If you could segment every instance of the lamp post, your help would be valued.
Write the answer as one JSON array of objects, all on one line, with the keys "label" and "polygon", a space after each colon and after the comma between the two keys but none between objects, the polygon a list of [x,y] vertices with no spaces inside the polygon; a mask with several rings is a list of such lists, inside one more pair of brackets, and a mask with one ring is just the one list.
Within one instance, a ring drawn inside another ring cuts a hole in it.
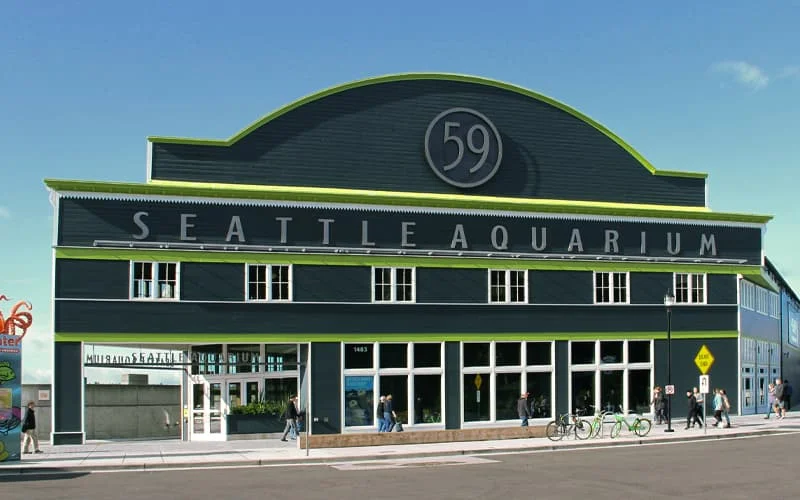
[{"label": "lamp post", "polygon": [[[664,297],[664,303],[667,313],[667,342],[668,356],[667,371],[668,369],[667,378],[667,385],[672,385],[671,370],[671,323],[672,307],[675,303],[675,299],[671,291],[669,289]],[[668,412],[667,417],[667,427],[664,432],[675,432],[671,425],[671,403],[673,394],[668,394],[667,409]]]}]

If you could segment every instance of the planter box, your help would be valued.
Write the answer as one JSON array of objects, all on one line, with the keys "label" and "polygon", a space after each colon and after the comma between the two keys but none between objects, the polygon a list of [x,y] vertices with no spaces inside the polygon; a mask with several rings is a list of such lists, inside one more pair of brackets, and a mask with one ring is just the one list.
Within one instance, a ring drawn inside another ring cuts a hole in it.
[{"label": "planter box", "polygon": [[283,419],[279,419],[277,415],[249,415],[231,414],[226,416],[227,432],[229,435],[240,434],[260,434],[279,433],[283,431],[286,423]]}]

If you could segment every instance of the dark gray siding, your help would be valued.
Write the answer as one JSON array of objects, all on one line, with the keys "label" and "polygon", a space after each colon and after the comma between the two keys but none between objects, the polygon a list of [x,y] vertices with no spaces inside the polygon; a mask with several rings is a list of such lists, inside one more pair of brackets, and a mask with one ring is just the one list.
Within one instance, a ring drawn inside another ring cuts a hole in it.
[{"label": "dark gray siding", "polygon": [[766,340],[772,342],[779,342],[781,337],[781,331],[780,320],[760,313],[742,308],[740,312],[741,317],[740,330],[743,336]]},{"label": "dark gray siding", "polygon": [[310,366],[311,374],[312,414],[310,420],[313,434],[333,434],[340,433],[342,428],[341,415],[342,396],[340,379],[341,369],[341,344],[337,342],[327,343],[316,343],[311,343],[311,357]]},{"label": "dark gray siding", "polygon": [[[414,304],[331,304],[251,303],[111,302],[75,301],[56,301],[55,332],[188,333],[329,333],[334,334],[367,333],[403,334],[413,332],[440,333],[537,332],[565,332],[660,331],[666,328],[663,305],[649,307],[613,306],[558,306],[455,305],[441,306]],[[673,315],[673,329],[686,331],[737,329],[736,306],[684,307]]]},{"label": "dark gray siding", "polygon": [[[740,412],[738,390],[738,341],[734,338],[729,339],[689,339],[673,340],[671,349],[672,369],[672,382],[675,387],[676,393],[672,400],[673,427],[684,425],[685,421],[675,421],[675,417],[685,418],[687,411],[687,403],[686,392],[699,384],[699,371],[694,363],[694,359],[702,345],[706,345],[716,359],[710,370],[710,384],[712,388],[726,388],[732,407],[732,412],[736,413]],[[666,340],[656,340],[655,345],[655,385],[664,386],[668,384],[668,344]]]},{"label": "dark gray siding", "polygon": [[709,304],[737,304],[737,294],[738,280],[736,275],[729,275],[707,274],[708,292],[707,300]]},{"label": "dark gray siding", "polygon": [[376,84],[344,91],[299,107],[261,126],[231,147],[197,146],[157,143],[153,145],[152,174],[153,179],[295,186],[308,186],[441,193],[465,192],[438,179],[426,163],[423,151],[424,135],[430,121],[442,111],[456,107],[468,107],[484,113],[499,130],[503,143],[503,162],[497,174],[485,185],[465,191],[472,194],[548,199],[582,200],[703,206],[705,201],[705,180],[654,176],[627,152],[589,124],[547,103],[509,91],[474,83],[434,80],[417,80]]},{"label": "dark gray siding", "polygon": [[571,405],[569,399],[569,387],[571,383],[569,367],[569,341],[557,341],[555,345],[555,357],[554,362],[555,366],[556,388],[556,414],[560,415],[568,413]]},{"label": "dark gray siding", "polygon": [[445,342],[445,364],[444,368],[445,384],[444,404],[445,408],[445,425],[446,429],[459,429],[461,425],[462,412],[461,403],[461,351],[460,342]]},{"label": "dark gray siding", "polygon": [[130,263],[125,261],[82,260],[73,259],[57,259],[55,265],[55,298],[85,298],[108,299],[128,299],[130,294]]},{"label": "dark gray siding", "polygon": [[455,269],[433,268],[416,268],[416,299],[418,303],[488,303],[488,269]]},{"label": "dark gray siding", "polygon": [[[53,379],[54,383],[53,390],[54,410],[53,433],[63,433],[78,434],[83,431],[82,424],[83,405],[81,396],[83,387],[82,370],[83,363],[82,354],[82,346],[80,342],[55,342],[54,347]],[[65,444],[70,441],[70,437],[65,437]]]},{"label": "dark gray siding", "polygon": [[568,271],[529,271],[529,302],[540,304],[593,304],[593,273],[584,271],[580,272]]},{"label": "dark gray siding", "polygon": [[191,262],[182,262],[180,266],[181,287],[180,294],[182,300],[223,301],[245,301],[245,283],[244,264],[197,263]]},{"label": "dark gray siding", "polygon": [[629,277],[630,281],[630,300],[632,304],[663,304],[665,295],[673,286],[673,273],[635,273],[631,272]]},{"label": "dark gray siding", "polygon": [[371,267],[331,266],[315,266],[293,265],[293,300],[300,302],[371,302]]}]

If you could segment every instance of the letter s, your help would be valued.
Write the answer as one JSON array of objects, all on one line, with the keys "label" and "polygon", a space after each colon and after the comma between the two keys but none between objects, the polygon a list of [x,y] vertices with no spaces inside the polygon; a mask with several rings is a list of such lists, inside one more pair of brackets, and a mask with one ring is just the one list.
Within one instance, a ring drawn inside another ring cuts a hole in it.
[{"label": "letter s", "polygon": [[133,222],[139,227],[141,231],[138,235],[136,234],[132,235],[134,239],[139,240],[144,240],[149,236],[150,232],[149,227],[142,221],[142,217],[149,216],[148,212],[141,211],[134,214],[133,218]]}]

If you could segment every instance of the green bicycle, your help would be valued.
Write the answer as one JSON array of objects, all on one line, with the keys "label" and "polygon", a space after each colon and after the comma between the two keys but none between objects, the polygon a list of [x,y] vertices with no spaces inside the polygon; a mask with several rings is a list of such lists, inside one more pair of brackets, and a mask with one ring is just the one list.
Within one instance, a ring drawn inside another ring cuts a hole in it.
[{"label": "green bicycle", "polygon": [[595,414],[593,419],[591,422],[591,432],[590,437],[593,438],[602,437],[604,424],[609,423],[616,423],[616,420],[607,420],[607,417],[613,416],[615,413],[608,411],[604,411]]},{"label": "green bicycle", "polygon": [[638,416],[631,422],[628,421],[623,414],[615,413],[613,415],[616,422],[614,424],[610,432],[610,437],[615,438],[619,436],[624,425],[628,431],[630,431],[640,437],[646,436],[650,431],[652,427],[652,421],[646,418]]}]

